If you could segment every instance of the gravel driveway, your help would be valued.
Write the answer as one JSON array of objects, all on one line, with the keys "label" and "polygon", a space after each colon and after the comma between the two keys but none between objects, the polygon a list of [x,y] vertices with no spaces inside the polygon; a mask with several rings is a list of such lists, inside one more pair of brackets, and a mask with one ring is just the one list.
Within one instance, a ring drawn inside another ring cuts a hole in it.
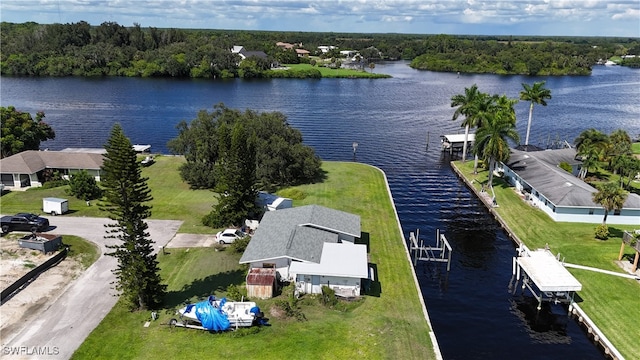
[{"label": "gravel driveway", "polygon": [[[63,294],[39,310],[33,321],[23,324],[22,328],[12,334],[2,334],[2,350],[0,357],[16,359],[69,359],[73,353],[113,307],[117,300],[111,283],[116,279],[111,270],[115,268],[117,263],[115,258],[103,255],[107,251],[106,244],[115,244],[115,240],[104,240],[105,230],[104,225],[111,221],[105,218],[70,217],[49,217],[52,228],[47,233],[75,235],[88,240],[98,245],[102,253],[98,260],[79,277],[70,284]],[[155,243],[156,252],[174,237],[182,222],[169,220],[148,220],[149,232]],[[9,355],[12,350],[15,355]]]}]

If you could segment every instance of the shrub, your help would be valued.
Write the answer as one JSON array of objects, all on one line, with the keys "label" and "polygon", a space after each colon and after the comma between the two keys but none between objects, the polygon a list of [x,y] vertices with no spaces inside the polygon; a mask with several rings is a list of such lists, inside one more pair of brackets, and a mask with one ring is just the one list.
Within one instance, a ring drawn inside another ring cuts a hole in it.
[{"label": "shrub", "polygon": [[227,295],[226,296],[228,300],[237,301],[241,301],[243,298],[246,302],[247,297],[246,288],[242,286],[238,286],[233,284],[228,286],[226,291]]},{"label": "shrub", "polygon": [[320,301],[323,305],[328,307],[332,307],[336,305],[338,301],[335,295],[335,291],[329,287],[327,286],[322,286],[322,296],[320,297]]},{"label": "shrub", "polygon": [[595,228],[595,236],[597,239],[604,240],[608,239],[609,235],[609,231],[607,226],[605,225],[600,225]]},{"label": "shrub", "polygon": [[560,162],[559,167],[564,170],[570,173],[572,173],[573,169],[571,165],[567,162],[563,161],[564,162]]},{"label": "shrub", "polygon": [[79,172],[72,175],[69,184],[70,186],[69,193],[77,198],[85,201],[100,198],[102,195],[102,191],[98,185],[94,177],[83,170]]},{"label": "shrub", "polygon": [[251,238],[250,236],[245,236],[245,237],[238,239],[235,240],[229,247],[231,251],[242,254],[245,251],[248,244],[250,242]]}]

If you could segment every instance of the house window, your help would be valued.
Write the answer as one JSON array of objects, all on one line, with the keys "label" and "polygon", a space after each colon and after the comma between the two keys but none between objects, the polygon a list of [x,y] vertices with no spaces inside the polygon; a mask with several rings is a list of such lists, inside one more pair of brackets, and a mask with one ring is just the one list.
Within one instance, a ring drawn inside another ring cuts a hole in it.
[{"label": "house window", "polygon": [[621,210],[619,209],[615,209],[614,211],[614,215],[619,215],[621,214]]},{"label": "house window", "polygon": [[593,215],[594,213],[594,209],[589,209],[589,215]]}]

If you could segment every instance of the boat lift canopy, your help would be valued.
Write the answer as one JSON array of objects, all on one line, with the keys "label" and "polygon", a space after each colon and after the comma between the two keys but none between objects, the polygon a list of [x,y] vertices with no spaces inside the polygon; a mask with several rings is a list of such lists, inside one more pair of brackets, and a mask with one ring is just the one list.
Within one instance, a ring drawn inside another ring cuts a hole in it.
[{"label": "boat lift canopy", "polygon": [[540,291],[545,292],[570,292],[581,291],[582,287],[581,283],[554,257],[552,253],[547,250],[538,250],[528,252],[528,256],[522,256],[517,258],[517,262],[523,270],[529,277]]}]

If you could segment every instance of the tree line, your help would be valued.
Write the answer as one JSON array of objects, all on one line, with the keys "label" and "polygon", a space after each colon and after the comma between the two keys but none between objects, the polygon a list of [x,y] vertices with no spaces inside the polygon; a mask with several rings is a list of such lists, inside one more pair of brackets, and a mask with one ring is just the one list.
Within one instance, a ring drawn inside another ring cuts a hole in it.
[{"label": "tree line", "polygon": [[[502,74],[561,75],[567,74],[584,75],[590,73],[591,66],[600,60],[612,57],[640,53],[640,41],[636,38],[498,36],[470,36],[403,34],[367,34],[175,29],[144,28],[139,24],[127,27],[114,22],[105,22],[97,26],[82,21],[68,24],[0,23],[0,33],[3,50],[0,56],[1,74],[15,76],[113,76],[202,78],[269,77],[268,66],[273,63],[294,63],[310,61],[296,56],[295,49],[283,50],[275,45],[278,41],[291,43],[310,51],[313,56],[340,58],[339,50],[357,50],[368,63],[387,60],[411,60],[414,68],[438,71],[481,72]],[[268,59],[254,58],[247,63],[229,50],[235,45],[240,45],[251,51],[263,51],[268,55]],[[640,65],[640,59],[624,57],[623,62],[631,66]],[[337,47],[325,55],[317,48],[323,44]]]}]

